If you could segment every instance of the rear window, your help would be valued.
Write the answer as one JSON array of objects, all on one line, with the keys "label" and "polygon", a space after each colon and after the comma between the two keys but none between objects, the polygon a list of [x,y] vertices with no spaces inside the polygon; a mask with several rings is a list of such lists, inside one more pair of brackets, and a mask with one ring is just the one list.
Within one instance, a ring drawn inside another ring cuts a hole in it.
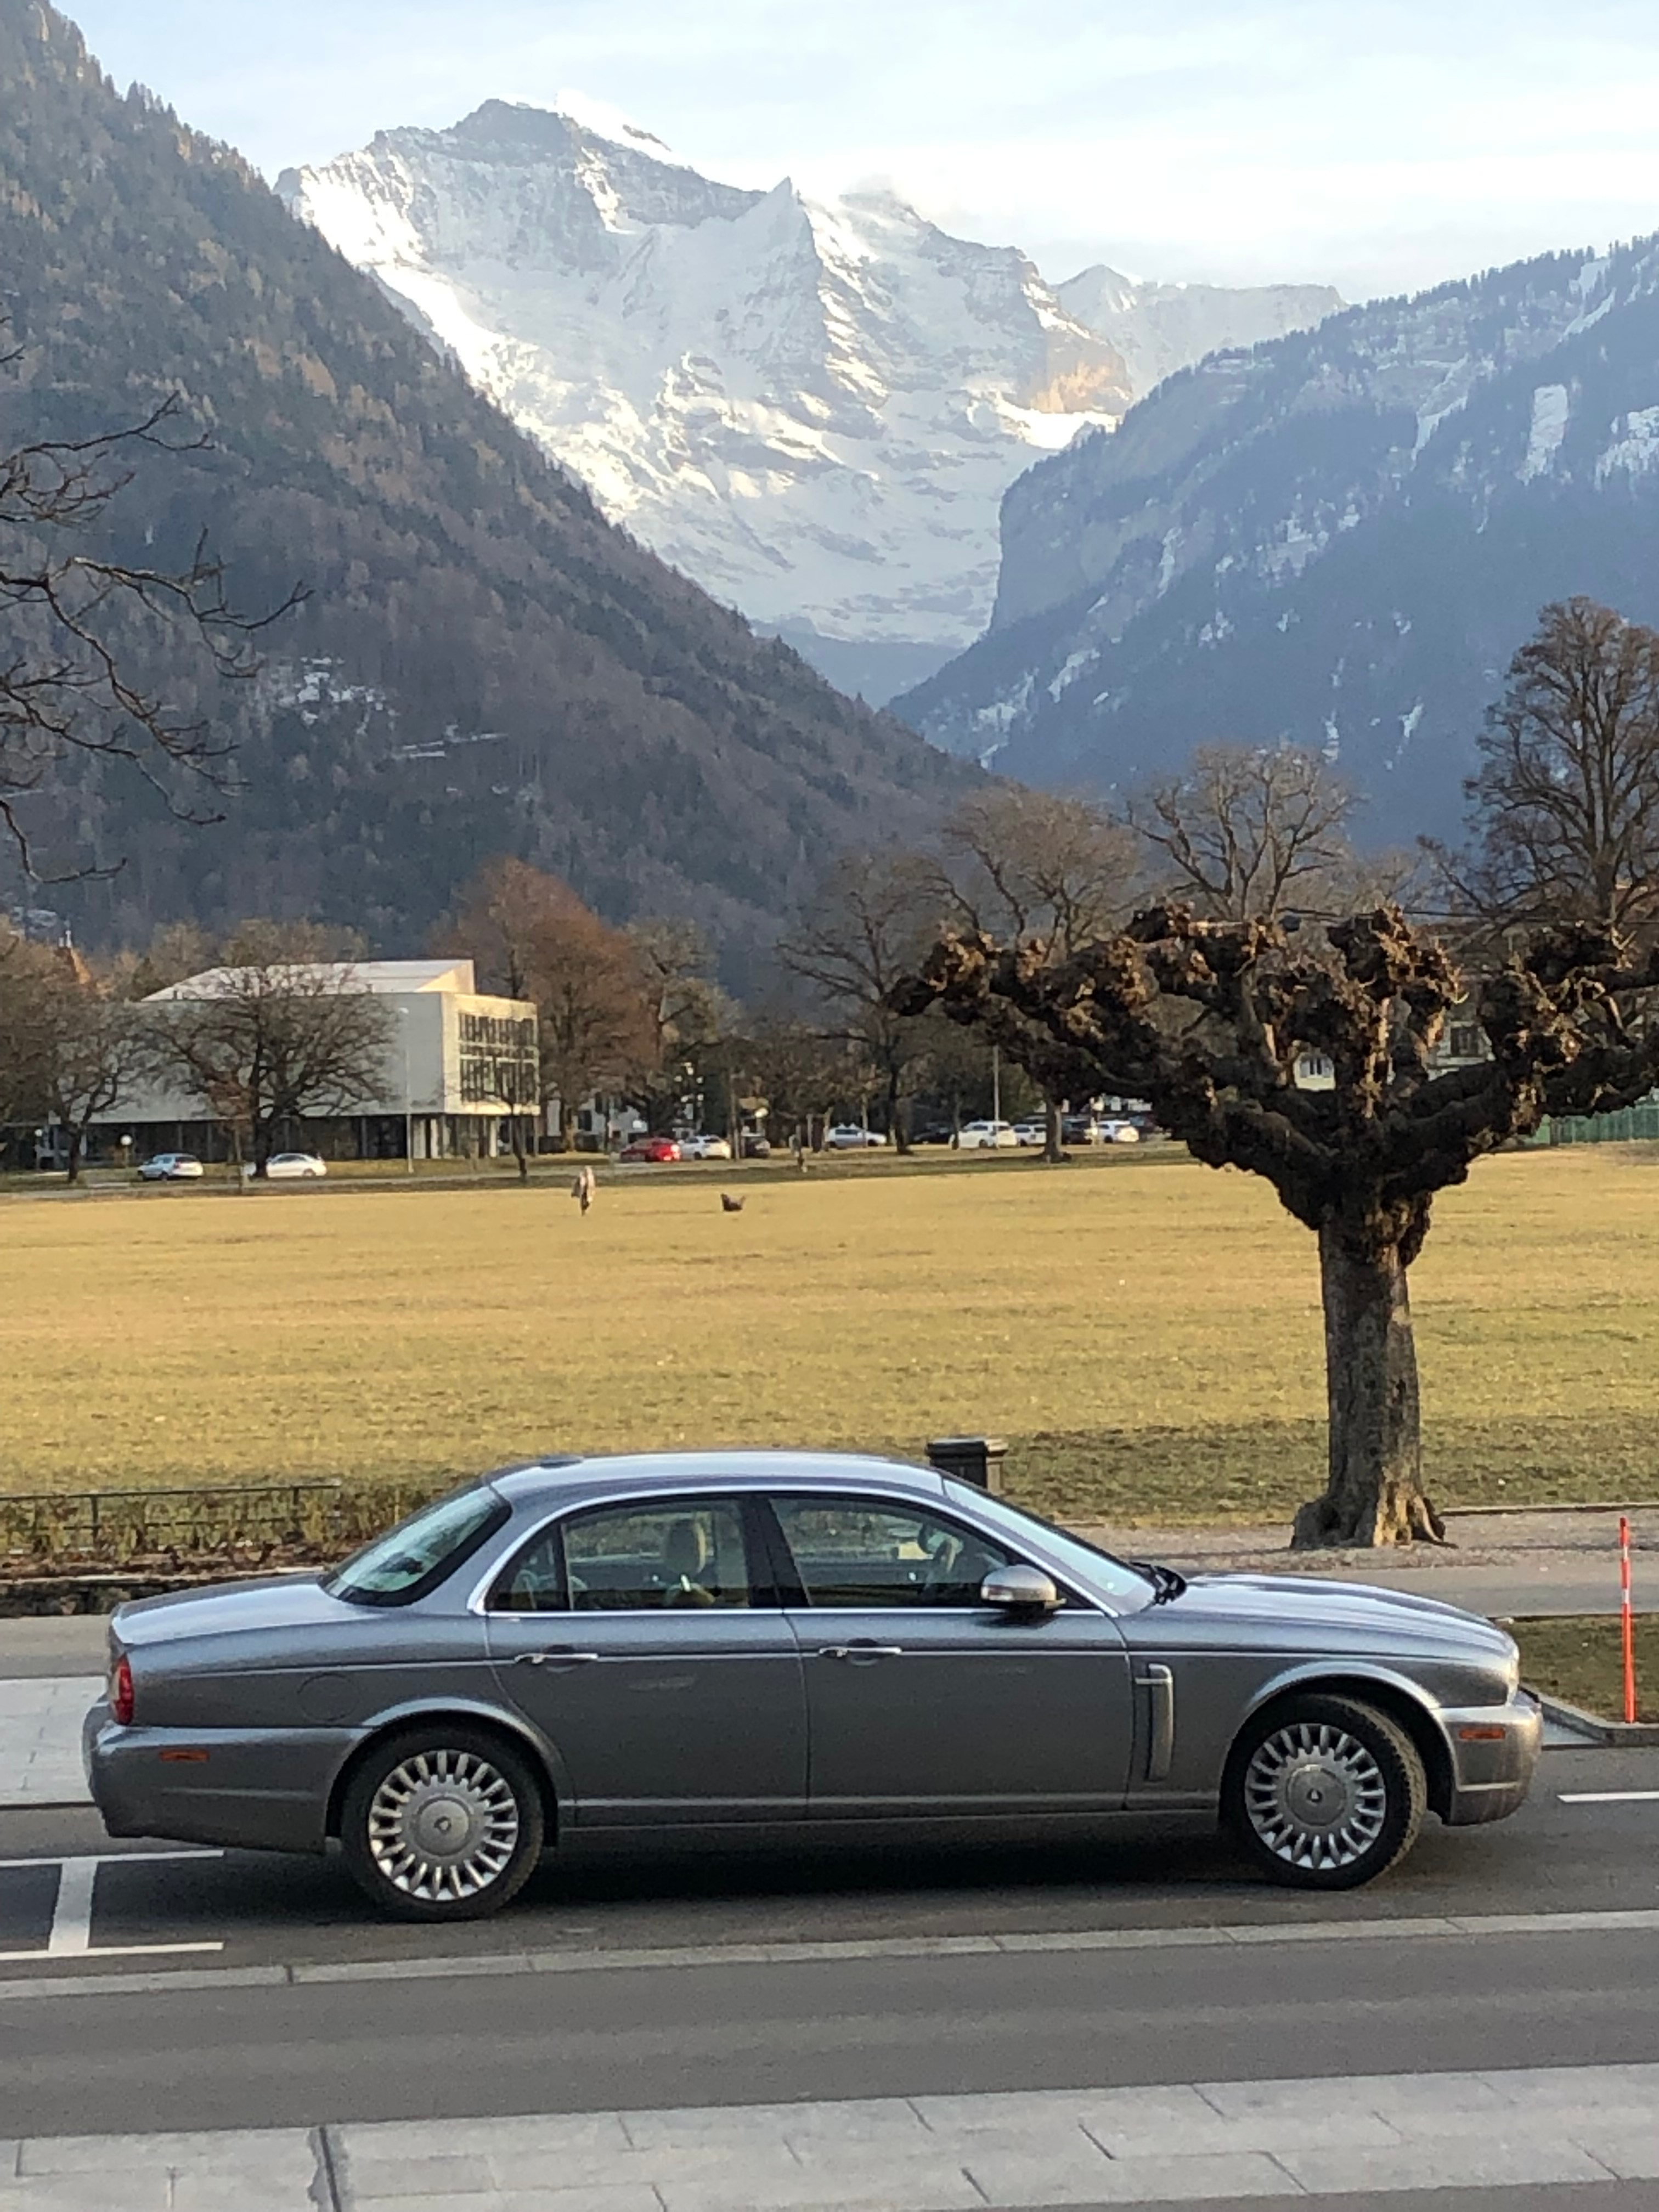
[{"label": "rear window", "polygon": [[322,1587],[331,1595],[358,1604],[386,1607],[412,1603],[434,1589],[508,1520],[509,1508],[491,1488],[477,1483],[419,1511],[353,1555],[324,1581]]}]

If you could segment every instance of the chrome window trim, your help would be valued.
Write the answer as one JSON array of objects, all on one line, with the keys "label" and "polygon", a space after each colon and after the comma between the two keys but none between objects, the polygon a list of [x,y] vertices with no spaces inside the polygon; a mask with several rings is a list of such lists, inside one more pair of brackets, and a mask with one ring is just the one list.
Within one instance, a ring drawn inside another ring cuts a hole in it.
[{"label": "chrome window trim", "polygon": [[[545,1535],[549,1529],[583,1513],[646,1504],[693,1505],[699,1503],[731,1502],[740,1507],[747,1492],[699,1485],[696,1489],[675,1493],[656,1487],[565,1504],[550,1512],[531,1529],[505,1548],[468,1596],[465,1611],[489,1620],[524,1621],[578,1618],[575,1608],[520,1610],[490,1607],[488,1603],[489,1590],[509,1561]],[[762,1613],[782,1611],[781,1606],[751,1604],[746,1607],[713,1609],[734,1613]],[[618,1617],[648,1608],[616,1608]]]},{"label": "chrome window trim", "polygon": [[[786,1602],[781,1609],[791,1613],[835,1615],[886,1613],[924,1614],[928,1618],[981,1618],[995,1609],[981,1606],[909,1607],[872,1605],[817,1605],[808,1594],[799,1606]],[[950,1524],[958,1511],[955,1498],[947,1497],[941,1510],[928,1502],[908,1496],[899,1500],[876,1493],[833,1492],[834,1502],[847,1504],[901,1503],[911,1510],[931,1514]],[[1117,1615],[1098,1597],[1078,1590],[1071,1579],[1046,1562],[1043,1567],[1065,1599],[1083,1609],[1115,1620]],[[776,1504],[779,1498],[815,1497],[817,1493],[785,1484],[774,1485],[764,1493],[776,1515]],[[1006,1531],[974,1528],[973,1532],[1007,1551]],[[778,1518],[778,1530],[787,1547],[788,1537]]]},{"label": "chrome window trim", "polygon": [[[819,1492],[807,1483],[751,1476],[730,1489],[701,1483],[683,1492],[665,1491],[658,1484],[550,1506],[534,1525],[502,1549],[470,1592],[465,1610],[483,1619],[519,1622],[576,1617],[574,1613],[490,1607],[487,1602],[489,1589],[508,1560],[556,1525],[581,1512],[608,1507],[729,1498],[740,1504],[745,1498],[757,1497],[770,1504],[774,1495],[820,1497],[827,1505],[857,1498],[910,1510],[939,1512],[948,1521],[963,1511],[956,1499],[906,1489],[854,1491],[840,1483]],[[971,1607],[926,1608],[815,1607],[784,1603],[727,1609],[734,1612],[840,1614],[877,1612],[927,1611],[929,1617],[981,1618],[986,1608]],[[1033,1552],[1030,1563],[1042,1565],[1066,1598],[1080,1609],[1116,1622],[1121,1613],[1109,1599],[1079,1589],[1071,1576]],[[987,1527],[975,1532],[1007,1549],[1006,1531]]]}]

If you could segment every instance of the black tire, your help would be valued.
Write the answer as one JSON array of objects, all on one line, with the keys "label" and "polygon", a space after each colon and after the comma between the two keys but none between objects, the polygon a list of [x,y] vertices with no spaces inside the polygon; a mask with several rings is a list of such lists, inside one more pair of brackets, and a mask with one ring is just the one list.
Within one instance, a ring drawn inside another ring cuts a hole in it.
[{"label": "black tire", "polygon": [[1282,1885],[1325,1890],[1346,1890],[1369,1883],[1393,1868],[1413,1848],[1426,1808],[1426,1782],[1422,1759],[1406,1732],[1389,1716],[1363,1702],[1335,1695],[1308,1693],[1277,1704],[1248,1724],[1233,1747],[1224,1779],[1221,1807],[1224,1823],[1246,1856],[1269,1878]]},{"label": "black tire", "polygon": [[366,1895],[394,1917],[426,1922],[471,1920],[493,1914],[514,1896],[535,1869],[544,1847],[545,1822],[541,1789],[528,1758],[503,1737],[472,1725],[439,1722],[401,1732],[374,1746],[350,1777],[341,1803],[340,1840],[347,1868]]}]

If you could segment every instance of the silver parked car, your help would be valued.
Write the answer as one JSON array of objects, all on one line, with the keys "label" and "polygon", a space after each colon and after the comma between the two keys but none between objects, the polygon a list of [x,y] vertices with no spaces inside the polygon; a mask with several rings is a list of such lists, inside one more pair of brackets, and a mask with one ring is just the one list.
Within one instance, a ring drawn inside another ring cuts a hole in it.
[{"label": "silver parked car", "polygon": [[110,1688],[85,1721],[87,1773],[109,1832],[318,1853],[333,1838],[368,1894],[406,1917],[468,1918],[504,1904],[548,1845],[624,1844],[690,1831],[707,1839],[1055,1832],[1116,1814],[1216,1808],[1260,1869],[1284,1883],[1342,1889],[1382,1874],[1409,1849],[1426,1808],[1453,1826],[1504,1818],[1525,1798],[1540,1741],[1540,1709],[1517,1685],[1516,1644],[1493,1624],[1425,1599],[1298,1577],[1202,1576],[1120,1560],[955,1478],[876,1458],[743,1452],[547,1461],[495,1474],[424,1510],[333,1571],[130,1603],[112,1619]]}]

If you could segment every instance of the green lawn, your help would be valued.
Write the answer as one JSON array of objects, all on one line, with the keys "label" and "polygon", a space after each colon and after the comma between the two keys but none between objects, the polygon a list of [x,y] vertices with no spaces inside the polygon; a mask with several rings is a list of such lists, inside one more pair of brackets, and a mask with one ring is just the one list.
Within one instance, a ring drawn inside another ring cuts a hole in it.
[{"label": "green lawn", "polygon": [[[1576,1616],[1516,1622],[1513,1632],[1522,1649],[1523,1679],[1535,1690],[1613,1721],[1624,1718],[1621,1627],[1618,1619]],[[1635,1632],[1639,1719],[1659,1722],[1659,1616],[1638,1616]]]}]

